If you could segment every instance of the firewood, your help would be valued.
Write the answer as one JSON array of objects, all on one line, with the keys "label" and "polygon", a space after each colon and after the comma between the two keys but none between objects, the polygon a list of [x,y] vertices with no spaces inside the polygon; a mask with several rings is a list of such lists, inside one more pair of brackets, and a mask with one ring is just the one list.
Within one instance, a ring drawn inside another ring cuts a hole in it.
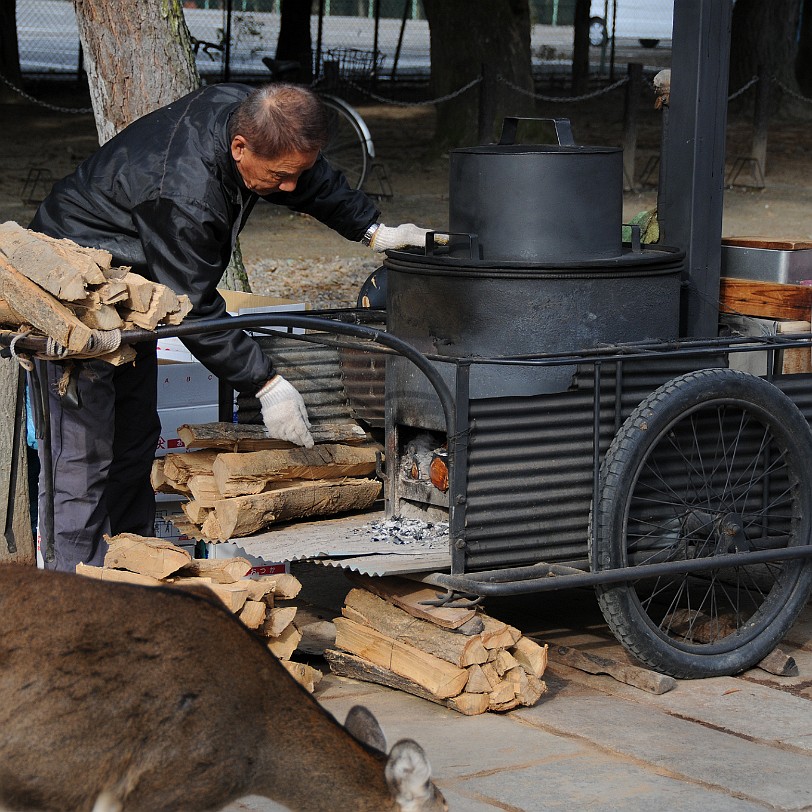
[{"label": "firewood", "polygon": [[250,535],[276,522],[284,520],[336,514],[354,510],[363,510],[371,506],[381,491],[381,483],[375,480],[363,479],[349,479],[341,481],[320,481],[292,483],[261,494],[236,497],[213,501],[213,513],[208,516],[202,527],[203,534],[209,538],[226,541],[231,538]]},{"label": "firewood", "polygon": [[277,573],[277,574],[262,576],[254,581],[262,587],[269,587],[275,598],[284,599],[293,599],[298,595],[301,589],[301,583],[294,575],[287,573]]},{"label": "firewood", "polygon": [[395,638],[460,667],[487,662],[487,652],[479,637],[467,637],[442,628],[430,622],[415,618],[402,609],[380,598],[366,590],[357,588],[350,591],[346,597],[342,613],[345,617],[373,628],[390,637]]},{"label": "firewood", "polygon": [[[181,575],[191,575],[210,578],[213,582],[222,583],[237,583],[246,588],[247,581],[242,580],[250,571],[252,567],[251,562],[241,556],[232,558],[210,559],[191,559],[190,563],[182,569]],[[251,592],[248,596],[255,601],[261,598],[255,598]]]},{"label": "firewood", "polygon": [[313,693],[316,687],[323,678],[321,671],[303,663],[283,660],[281,663],[296,681],[300,683],[308,692]]},{"label": "firewood", "polygon": [[306,480],[335,479],[348,476],[365,476],[376,471],[376,448],[368,446],[355,447],[333,444],[321,444],[310,449],[296,448],[237,453],[231,452],[219,454],[213,462],[212,471],[218,489],[224,497],[261,493],[272,480]]},{"label": "firewood", "polygon": [[[206,587],[233,613],[239,613],[248,599],[248,589],[240,583],[225,583],[223,584],[212,581],[206,582]],[[192,578],[180,579],[172,585],[182,588],[190,585],[194,586],[195,581],[202,581],[202,579]]]},{"label": "firewood", "polygon": [[17,327],[25,323],[25,319],[15,311],[13,309],[6,300],[0,298],[0,324]]},{"label": "firewood", "polygon": [[341,617],[335,619],[336,631],[336,647],[357,655],[377,665],[385,667],[417,683],[439,698],[454,696],[462,692],[468,679],[468,672],[412,646],[391,638],[373,629]]},{"label": "firewood", "polygon": [[482,613],[478,614],[485,625],[482,634],[483,645],[488,649],[497,649],[510,647],[516,643],[521,637],[521,633],[518,629]]},{"label": "firewood", "polygon": [[268,637],[279,637],[293,622],[296,615],[296,606],[283,606],[273,608],[268,610],[264,621],[258,628],[258,632],[262,635]]},{"label": "firewood", "polygon": [[453,709],[466,715],[475,715],[486,711],[489,700],[488,694],[473,694],[463,693],[447,698],[438,697],[417,683],[383,666],[377,665],[347,652],[336,649],[326,649],[325,655],[332,672],[340,676],[387,686]]},{"label": "firewood", "polygon": [[[270,449],[282,449],[297,448],[295,444],[268,437],[263,425],[216,422],[203,424],[183,424],[178,429],[178,435],[187,449],[220,449],[226,451],[256,451]],[[367,433],[356,422],[330,424],[324,423],[313,426],[311,432],[315,443],[359,444],[368,440]]]},{"label": "firewood", "polygon": [[79,563],[76,567],[76,573],[83,576],[90,577],[105,581],[151,586],[160,586],[164,583],[159,579],[125,570],[112,569],[104,567],[100,567]]},{"label": "firewood", "polygon": [[223,496],[218,489],[213,475],[209,473],[207,474],[194,474],[190,476],[186,484],[194,500],[202,507],[210,508],[214,507],[215,503],[223,498]]},{"label": "firewood", "polygon": [[799,676],[799,669],[795,659],[782,649],[777,647],[764,658],[757,663],[757,667],[769,673],[780,676]]},{"label": "firewood", "polygon": [[108,279],[105,283],[94,288],[94,292],[98,295],[99,301],[103,304],[110,305],[114,305],[125,300],[128,294],[128,290],[127,286],[122,279]]},{"label": "firewood", "polygon": [[279,636],[268,638],[266,644],[269,650],[280,660],[288,660],[296,649],[301,638],[301,634],[292,622],[283,631]]},{"label": "firewood", "polygon": [[507,710],[518,707],[519,703],[514,690],[513,683],[508,680],[501,680],[492,690],[489,695],[489,710]]},{"label": "firewood", "polygon": [[211,474],[213,464],[217,456],[217,452],[204,450],[185,453],[169,453],[164,456],[164,475],[168,481],[178,488],[183,486],[188,493],[187,483],[190,477],[196,474]]},{"label": "firewood", "polygon": [[84,324],[63,303],[15,270],[5,257],[0,254],[0,297],[8,302],[12,309],[21,315],[24,321],[71,351],[80,352],[84,350],[92,334],[91,329]]},{"label": "firewood", "polygon": [[93,357],[97,360],[101,360],[114,366],[119,366],[133,362],[136,357],[136,352],[134,348],[128,345],[122,345],[117,350]]},{"label": "firewood", "polygon": [[532,674],[526,672],[521,666],[517,666],[506,673],[504,678],[512,684],[514,688],[514,693],[520,704],[526,706],[533,706],[547,690],[546,684]]},{"label": "firewood", "polygon": [[252,577],[244,579],[243,584],[247,588],[250,600],[263,601],[269,607],[273,607],[274,603],[274,584],[258,580]]},{"label": "firewood", "polygon": [[126,295],[122,302],[124,306],[127,310],[145,313],[149,310],[153,296],[154,283],[142,276],[133,272],[127,272],[120,280],[126,287]]},{"label": "firewood", "polygon": [[465,687],[465,691],[471,693],[481,693],[488,694],[492,690],[492,686],[482,669],[480,665],[476,664],[467,668],[469,676]]},{"label": "firewood", "polygon": [[[412,616],[426,620],[444,628],[461,630],[462,625],[476,617],[476,609],[436,607],[427,605],[422,601],[436,600],[438,590],[412,581],[395,577],[376,577],[346,572],[352,582],[385,600],[401,608]],[[468,634],[475,634],[482,630],[482,622],[477,622],[468,630]]]},{"label": "firewood", "polygon": [[156,458],[152,464],[150,475],[150,482],[151,486],[156,493],[172,493],[176,490],[169,484],[164,475],[164,458]]},{"label": "firewood", "polygon": [[265,603],[261,601],[246,600],[238,616],[241,622],[249,628],[255,630],[260,628],[263,624],[266,617],[267,607]]},{"label": "firewood", "polygon": [[86,294],[86,285],[92,283],[103,283],[105,278],[96,263],[69,241],[43,240],[37,232],[27,230],[12,221],[0,224],[0,250],[19,273],[61,301],[74,301],[83,299]]},{"label": "firewood", "polygon": [[199,526],[204,523],[212,508],[203,504],[195,499],[181,504],[181,508],[190,521]]},{"label": "firewood", "polygon": [[69,307],[77,316],[84,323],[92,329],[103,330],[119,329],[123,327],[123,320],[114,306],[102,303],[98,293],[94,291],[88,291],[84,297],[76,301],[72,301]]},{"label": "firewood", "polygon": [[163,539],[139,536],[127,532],[111,537],[105,537],[109,548],[104,559],[104,567],[114,569],[123,569],[160,579],[165,578],[181,569],[191,561],[189,553]]},{"label": "firewood", "polygon": [[548,656],[548,645],[542,646],[529,638],[522,635],[510,650],[515,659],[524,667],[527,672],[539,678],[544,674],[546,668]]},{"label": "firewood", "polygon": [[515,668],[521,668],[521,667],[517,660],[505,649],[500,649],[496,658],[494,661],[494,666],[498,675],[503,676],[509,671]]}]

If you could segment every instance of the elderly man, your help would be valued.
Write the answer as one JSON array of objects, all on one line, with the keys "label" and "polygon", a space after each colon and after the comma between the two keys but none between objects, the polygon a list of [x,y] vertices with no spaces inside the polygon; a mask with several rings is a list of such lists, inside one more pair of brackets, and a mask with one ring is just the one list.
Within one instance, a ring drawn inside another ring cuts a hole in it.
[{"label": "elderly man", "polygon": [[[364,193],[351,189],[344,178],[319,154],[327,139],[326,115],[317,97],[304,88],[279,83],[257,89],[225,83],[200,89],[134,122],[59,183],[41,205],[29,227],[54,237],[71,239],[81,245],[111,251],[114,261],[190,297],[193,308],[186,320],[225,317],[225,303],[216,290],[240,232],[259,198],[311,215],[350,240],[360,241],[378,251],[421,243],[427,230],[408,224],[390,228],[379,222],[380,211]],[[136,345],[135,363],[117,367],[95,360],[78,362],[69,396],[57,395],[57,381],[69,378],[63,363],[44,363],[50,396],[55,560],[46,566],[72,571],[79,562],[101,565],[107,548],[102,536],[126,532],[152,535],[155,505],[149,475],[160,429],[157,411],[156,346],[151,342]],[[275,370],[256,342],[240,330],[232,330],[186,338],[185,345],[209,370],[241,392],[257,394],[269,435],[307,446],[313,445],[306,410],[300,394]]]}]

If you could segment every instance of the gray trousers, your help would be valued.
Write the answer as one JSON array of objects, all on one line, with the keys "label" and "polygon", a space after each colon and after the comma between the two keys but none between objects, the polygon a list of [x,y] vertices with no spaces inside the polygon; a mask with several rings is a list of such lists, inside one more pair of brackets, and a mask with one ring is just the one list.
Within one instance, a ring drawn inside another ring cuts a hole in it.
[{"label": "gray trousers", "polygon": [[[52,473],[54,560],[45,562],[46,568],[73,572],[79,562],[102,566],[107,548],[104,536],[126,532],[154,536],[155,498],[150,482],[150,472],[160,432],[160,424],[157,412],[157,363],[155,342],[133,345],[137,353],[136,362],[115,367],[105,362],[88,360],[77,362],[78,405],[69,398],[58,396],[57,385],[67,367],[62,363],[40,363],[40,376],[49,394]],[[39,511],[41,532],[48,499],[46,482],[41,477],[39,492]],[[39,451],[42,458],[45,443],[39,442]],[[45,538],[41,545],[45,556]]]}]

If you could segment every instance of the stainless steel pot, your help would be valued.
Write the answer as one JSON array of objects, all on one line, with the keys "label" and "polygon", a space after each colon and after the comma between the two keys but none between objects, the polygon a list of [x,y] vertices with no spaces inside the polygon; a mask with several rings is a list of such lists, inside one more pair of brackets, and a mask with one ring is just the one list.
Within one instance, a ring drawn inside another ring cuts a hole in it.
[{"label": "stainless steel pot", "polygon": [[[449,231],[476,235],[480,259],[541,263],[615,258],[621,255],[623,169],[621,148],[575,145],[568,119],[524,119],[509,117],[504,120],[500,143],[452,150],[450,154]],[[558,145],[522,145],[516,143],[518,122],[527,120],[553,121]],[[469,249],[466,244],[460,249],[466,257]]]}]

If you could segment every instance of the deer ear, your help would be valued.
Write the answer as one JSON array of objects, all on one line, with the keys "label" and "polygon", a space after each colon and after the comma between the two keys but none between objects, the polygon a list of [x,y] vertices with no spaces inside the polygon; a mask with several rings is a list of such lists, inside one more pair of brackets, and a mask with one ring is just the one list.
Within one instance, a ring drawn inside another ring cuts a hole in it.
[{"label": "deer ear", "polygon": [[362,743],[385,754],[387,748],[385,736],[375,716],[364,706],[357,705],[352,707],[348,713],[345,723],[345,729],[358,740]]},{"label": "deer ear", "polygon": [[431,781],[431,767],[423,750],[414,740],[406,739],[394,744],[385,768],[387,784],[401,810],[446,810],[447,806],[442,796]]}]

